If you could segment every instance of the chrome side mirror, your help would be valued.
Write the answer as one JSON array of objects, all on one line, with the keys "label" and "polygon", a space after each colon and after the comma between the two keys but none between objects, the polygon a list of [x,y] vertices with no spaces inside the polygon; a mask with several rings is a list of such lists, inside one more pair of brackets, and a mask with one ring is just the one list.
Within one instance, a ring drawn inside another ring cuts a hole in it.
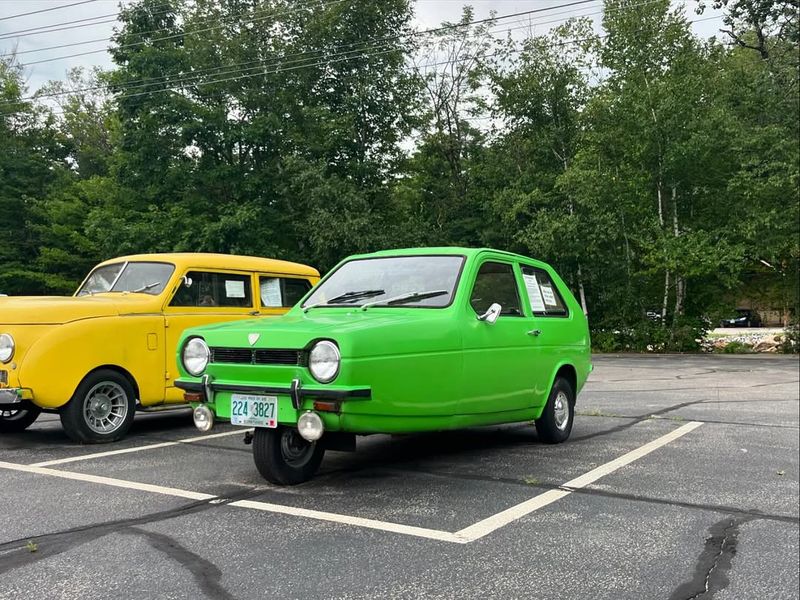
[{"label": "chrome side mirror", "polygon": [[183,285],[188,288],[192,286],[193,282],[191,278],[185,275],[182,277],[183,283]]},{"label": "chrome side mirror", "polygon": [[485,313],[477,317],[479,321],[484,321],[490,324],[494,324],[500,315],[502,310],[502,306],[497,303],[492,303]]}]

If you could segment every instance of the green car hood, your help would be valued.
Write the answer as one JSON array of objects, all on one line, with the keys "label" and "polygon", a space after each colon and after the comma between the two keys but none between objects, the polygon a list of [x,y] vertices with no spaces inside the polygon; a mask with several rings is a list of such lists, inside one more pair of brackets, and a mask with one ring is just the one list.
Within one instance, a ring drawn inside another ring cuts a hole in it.
[{"label": "green car hood", "polygon": [[[276,349],[302,349],[317,339],[332,339],[338,344],[343,357],[360,357],[455,350],[461,347],[461,338],[452,318],[446,318],[443,309],[374,308],[366,310],[344,308],[340,309],[317,308],[304,313],[298,309],[278,318],[265,318],[227,323],[190,330],[190,335],[201,335],[210,346]],[[253,344],[249,342],[256,333],[259,337]]]}]

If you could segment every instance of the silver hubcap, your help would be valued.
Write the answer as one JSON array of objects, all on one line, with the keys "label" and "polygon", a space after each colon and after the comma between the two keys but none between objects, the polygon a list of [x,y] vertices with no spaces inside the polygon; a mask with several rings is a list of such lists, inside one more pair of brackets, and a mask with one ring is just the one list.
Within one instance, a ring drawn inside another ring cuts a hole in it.
[{"label": "silver hubcap", "polygon": [[285,429],[281,436],[281,450],[282,456],[286,463],[293,467],[301,467],[307,463],[311,458],[314,451],[315,443],[311,443],[302,438],[296,430],[292,429]]},{"label": "silver hubcap", "polygon": [[117,430],[124,422],[128,412],[128,404],[125,392],[121,386],[112,382],[103,382],[94,386],[85,397],[83,414],[87,426],[96,433],[107,434]]},{"label": "silver hubcap", "polygon": [[27,411],[23,409],[5,410],[0,411],[0,418],[12,420],[18,417],[24,416]]},{"label": "silver hubcap", "polygon": [[555,399],[554,406],[554,417],[557,428],[562,431],[566,429],[569,421],[569,401],[566,394],[562,391],[559,391]]}]

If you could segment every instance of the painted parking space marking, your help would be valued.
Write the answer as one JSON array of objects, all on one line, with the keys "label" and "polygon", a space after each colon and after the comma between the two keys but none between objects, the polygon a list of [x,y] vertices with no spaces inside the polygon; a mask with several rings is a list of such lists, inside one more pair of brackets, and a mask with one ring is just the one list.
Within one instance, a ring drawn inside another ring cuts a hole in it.
[{"label": "painted parking space marking", "polygon": [[230,506],[254,509],[269,512],[326,521],[360,527],[449,542],[460,543],[466,543],[472,540],[462,539],[459,535],[450,532],[370,519],[335,513],[331,513],[288,506],[248,500],[241,500],[229,503]]},{"label": "painted parking space marking", "polygon": [[[431,529],[353,516],[249,500],[240,500],[224,505],[336,523],[452,543],[465,544],[478,540],[489,534],[561,499],[624,467],[700,427],[702,422],[692,421],[652,441],[561,485],[557,488],[540,494],[456,532]],[[220,501],[219,497],[210,494],[112,478],[49,468],[39,465],[24,465],[0,461],[0,469],[9,470],[154,493],[200,501]],[[224,433],[153,445],[148,448],[172,446],[194,440],[231,435],[238,432]],[[84,458],[126,453],[139,449],[128,449],[88,455]]]},{"label": "painted parking space marking", "polygon": [[461,530],[456,534],[473,541],[556,501],[570,494],[574,491],[583,488],[600,479],[687,434],[701,426],[702,422],[693,421],[640,447],[621,456],[559,486],[557,490],[550,490],[476,523]]},{"label": "painted parking space marking", "polygon": [[0,461],[0,468],[9,470],[49,476],[78,481],[148,492],[200,501],[215,499],[214,495],[180,489],[118,479],[56,469],[11,463]]},{"label": "painted parking space marking", "polygon": [[34,463],[29,466],[44,467],[74,462],[130,453],[168,447],[197,442],[239,434],[243,434],[248,431],[252,432],[254,429],[239,429],[237,430],[214,434],[193,437],[167,442],[158,443],[135,447],[109,451],[88,454]]}]

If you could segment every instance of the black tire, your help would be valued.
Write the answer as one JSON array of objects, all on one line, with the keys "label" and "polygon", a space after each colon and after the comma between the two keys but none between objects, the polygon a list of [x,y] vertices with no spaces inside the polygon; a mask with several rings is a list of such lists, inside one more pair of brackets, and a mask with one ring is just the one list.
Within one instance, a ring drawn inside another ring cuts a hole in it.
[{"label": "black tire", "polygon": [[21,432],[28,428],[38,417],[42,413],[40,408],[28,402],[21,408],[0,408],[0,433],[12,433]]},{"label": "black tire", "polygon": [[549,444],[555,444],[564,442],[569,438],[574,420],[575,394],[569,381],[559,376],[554,383],[544,410],[540,418],[535,421],[536,430],[540,440]]},{"label": "black tire", "polygon": [[126,377],[115,371],[107,369],[100,369],[89,374],[79,385],[70,401],[60,409],[61,422],[66,433],[72,440],[82,443],[104,443],[116,441],[125,436],[132,424],[136,407],[135,391]]},{"label": "black tire", "polygon": [[264,428],[255,428],[253,440],[253,456],[256,467],[261,475],[269,482],[280,485],[294,485],[305,482],[312,478],[320,466],[325,450],[322,444],[315,442],[311,443],[304,440],[294,428],[280,426],[274,429]]}]

